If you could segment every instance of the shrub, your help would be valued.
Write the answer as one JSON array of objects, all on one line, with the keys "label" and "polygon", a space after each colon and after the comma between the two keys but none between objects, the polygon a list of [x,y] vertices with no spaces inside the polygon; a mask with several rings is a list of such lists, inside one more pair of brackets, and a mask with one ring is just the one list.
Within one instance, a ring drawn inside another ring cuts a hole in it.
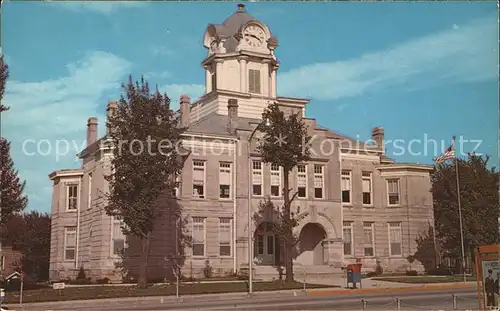
[{"label": "shrub", "polygon": [[98,279],[94,282],[97,284],[109,284],[110,282],[109,278],[105,277],[101,279]]},{"label": "shrub", "polygon": [[417,276],[418,274],[418,272],[414,270],[406,270],[406,276]]},{"label": "shrub", "polygon": [[440,276],[446,276],[453,275],[453,274],[452,270],[443,266],[441,266],[439,267],[434,269],[430,269],[427,274],[429,275]]},{"label": "shrub", "polygon": [[207,279],[212,277],[213,269],[211,265],[209,260],[208,259],[205,261],[205,265],[203,269],[203,273],[205,278],[207,278]]},{"label": "shrub", "polygon": [[85,271],[83,266],[81,266],[77,275],[76,280],[80,281],[85,280],[87,279]]},{"label": "shrub", "polygon": [[376,267],[375,272],[376,276],[379,276],[383,274],[383,267],[381,266],[381,262],[377,259],[376,263]]}]

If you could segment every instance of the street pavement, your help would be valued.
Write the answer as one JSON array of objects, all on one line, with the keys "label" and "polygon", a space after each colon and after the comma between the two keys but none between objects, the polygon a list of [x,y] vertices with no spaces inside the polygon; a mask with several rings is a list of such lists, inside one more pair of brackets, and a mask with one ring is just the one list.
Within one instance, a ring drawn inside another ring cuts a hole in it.
[{"label": "street pavement", "polygon": [[180,299],[150,298],[138,298],[133,300],[127,299],[119,300],[114,303],[106,303],[94,300],[88,301],[82,304],[69,305],[25,306],[22,310],[42,310],[46,311],[79,310],[93,311],[102,310],[116,311],[121,310],[347,310],[363,310],[363,298],[366,303],[364,310],[382,311],[391,310],[398,310],[396,297],[399,301],[400,311],[412,310],[453,310],[453,295],[456,296],[456,310],[477,310],[477,294],[475,287],[458,289],[433,289],[416,291],[394,292],[357,293],[353,291],[345,294],[332,294],[324,296],[312,296],[300,291],[279,293],[274,295],[270,293],[256,293],[253,297],[235,296],[223,296],[208,298],[201,297],[193,298],[186,297],[184,301]]}]

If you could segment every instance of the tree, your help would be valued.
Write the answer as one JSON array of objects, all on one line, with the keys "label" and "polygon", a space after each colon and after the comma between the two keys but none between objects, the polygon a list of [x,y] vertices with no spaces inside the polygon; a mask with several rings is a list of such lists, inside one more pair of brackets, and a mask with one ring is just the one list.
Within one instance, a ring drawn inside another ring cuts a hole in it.
[{"label": "tree", "polygon": [[292,189],[289,183],[289,174],[300,163],[307,162],[310,158],[310,151],[307,143],[310,139],[307,133],[307,128],[299,113],[293,113],[286,115],[281,111],[278,102],[268,106],[265,110],[262,115],[263,120],[270,121],[262,124],[261,131],[263,134],[263,140],[257,149],[263,162],[277,165],[282,168],[284,179],[284,186],[282,190],[283,204],[279,219],[281,223],[279,225],[283,230],[281,238],[285,244],[285,262],[286,282],[293,282],[293,264],[294,242],[293,231],[294,221],[291,214],[291,205],[299,192],[291,193]]},{"label": "tree", "polygon": [[50,245],[51,225],[51,219],[49,215],[45,213],[40,213],[36,211],[32,211],[29,213],[13,215],[6,224],[7,230],[3,240],[3,245],[10,246],[15,250],[20,251],[22,256],[20,262],[16,263],[16,269],[24,274],[29,280],[37,282],[40,281],[47,281],[49,277]]},{"label": "tree", "polygon": [[158,208],[159,199],[162,194],[170,198],[177,184],[176,178],[182,168],[182,164],[179,160],[179,150],[183,129],[179,125],[179,119],[170,108],[170,100],[166,94],[162,95],[158,91],[151,93],[147,82],[142,77],[140,82],[133,83],[130,76],[128,85],[123,85],[126,94],[121,97],[114,112],[107,121],[110,129],[109,138],[114,148],[111,162],[112,173],[105,178],[109,183],[108,203],[105,209],[108,215],[118,217],[123,220],[124,224],[123,230],[125,234],[137,238],[141,244],[139,262],[138,287],[145,287],[147,283],[147,269],[151,239],[154,223],[162,214],[170,211]]},{"label": "tree", "polygon": [[416,260],[420,261],[426,271],[428,272],[436,268],[437,264],[437,254],[436,252],[438,247],[437,242],[434,235],[434,230],[433,225],[429,224],[427,232],[423,232],[418,235],[416,239],[417,248],[415,253],[413,256]]},{"label": "tree", "polygon": [[479,245],[497,243],[499,239],[499,226],[498,222],[499,212],[498,181],[499,175],[494,168],[488,169],[488,156],[484,157],[469,153],[468,159],[457,159],[452,162],[437,165],[431,176],[434,208],[436,235],[442,244],[443,249],[447,255],[457,258],[461,258],[461,243],[457,194],[456,171],[455,161],[458,161],[459,173],[459,179],[465,253],[472,255],[474,249]]},{"label": "tree", "polygon": [[[14,167],[14,163],[10,155],[10,144],[4,137],[0,137],[0,164],[1,168],[0,175],[0,208],[1,206],[0,224],[2,228],[2,236],[5,230],[5,225],[13,213],[20,212],[26,208],[28,201],[27,197],[23,195],[25,183],[20,180],[18,172]],[[6,111],[10,108],[2,104],[2,101],[5,89],[7,79],[9,74],[8,67],[4,62],[3,56],[0,56],[0,114]]]}]

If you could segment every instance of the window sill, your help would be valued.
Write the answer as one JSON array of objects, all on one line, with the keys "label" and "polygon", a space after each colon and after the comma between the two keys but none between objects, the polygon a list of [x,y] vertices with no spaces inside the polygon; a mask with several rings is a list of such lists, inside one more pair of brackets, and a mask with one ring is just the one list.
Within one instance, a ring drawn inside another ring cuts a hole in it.
[{"label": "window sill", "polygon": [[264,195],[257,195],[253,194],[252,197],[253,198],[264,198]]},{"label": "window sill", "polygon": [[362,204],[363,208],[370,208],[368,209],[374,208],[374,205],[363,204],[363,206]]},{"label": "window sill", "polygon": [[353,259],[356,257],[352,255],[344,255],[344,258],[347,259]]},{"label": "window sill", "polygon": [[403,207],[399,204],[395,204],[395,205],[388,204],[387,207],[390,208],[398,208]]},{"label": "window sill", "polygon": [[75,261],[75,259],[64,259],[64,261],[62,262],[67,263],[74,263]]},{"label": "window sill", "polygon": [[232,198],[219,198],[219,201],[232,201]]},{"label": "window sill", "polygon": [[76,212],[79,210],[77,209],[66,209],[66,212]]},{"label": "window sill", "polygon": [[200,260],[205,260],[209,258],[208,256],[203,256],[193,255],[192,254],[191,259]]},{"label": "window sill", "polygon": [[314,197],[314,200],[324,200],[326,199],[322,197],[320,198]]},{"label": "window sill", "polygon": [[403,259],[403,256],[401,255],[389,255],[389,258],[392,259]]},{"label": "window sill", "polygon": [[221,259],[231,259],[234,257],[231,255],[225,256],[219,255],[218,257]]},{"label": "window sill", "polygon": [[201,198],[197,197],[199,198],[193,198],[192,196],[191,200],[198,201],[203,201],[207,199],[205,198]]},{"label": "window sill", "polygon": [[349,203],[343,202],[341,203],[343,207],[350,207],[350,208],[354,206],[352,203]]}]

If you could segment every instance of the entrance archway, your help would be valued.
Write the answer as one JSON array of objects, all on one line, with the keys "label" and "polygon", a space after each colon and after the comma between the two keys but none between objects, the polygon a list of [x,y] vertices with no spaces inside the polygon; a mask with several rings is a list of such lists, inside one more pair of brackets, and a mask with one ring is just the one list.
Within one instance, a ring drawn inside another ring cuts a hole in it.
[{"label": "entrance archway", "polygon": [[326,231],[320,224],[314,223],[307,223],[302,229],[299,236],[299,240],[298,255],[296,260],[304,265],[321,265],[325,264],[323,244],[324,239],[326,239],[327,235]]},{"label": "entrance archway", "polygon": [[280,262],[281,247],[278,238],[275,234],[273,230],[274,224],[270,222],[264,222],[259,225],[255,231],[254,236],[254,259],[258,265],[269,265],[274,266],[279,264]]}]

